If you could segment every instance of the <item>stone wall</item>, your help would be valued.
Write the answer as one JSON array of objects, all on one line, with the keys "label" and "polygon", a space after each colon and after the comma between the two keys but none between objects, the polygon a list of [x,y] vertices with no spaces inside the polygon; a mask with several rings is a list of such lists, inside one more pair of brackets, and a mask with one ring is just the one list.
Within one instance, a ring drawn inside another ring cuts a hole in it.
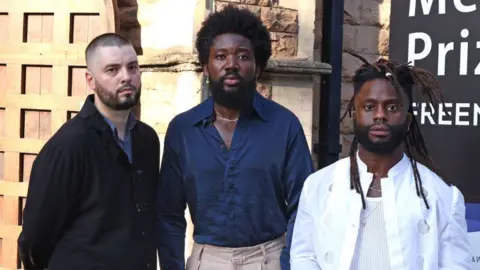
[{"label": "stone wall", "polygon": [[280,58],[287,58],[296,57],[297,53],[298,33],[298,11],[291,9],[279,6],[278,2],[275,4],[268,0],[225,0],[221,1],[216,1],[216,10],[220,10],[229,4],[233,4],[239,7],[248,9],[261,18],[270,32],[272,41],[272,51],[273,57]]},{"label": "stone wall", "polygon": [[[158,68],[142,68],[142,90],[141,105],[138,110],[142,120],[151,125],[159,134],[163,147],[163,139],[169,122],[177,114],[189,109],[201,102],[201,75],[193,68],[185,63],[179,65],[175,63],[186,62],[184,55],[191,54],[193,43],[192,39],[193,33],[193,26],[195,22],[194,13],[198,3],[198,0],[182,0],[182,6],[175,0],[117,0],[119,32],[132,42],[138,54],[141,65],[162,66],[177,66],[162,73]],[[191,63],[196,59],[189,59]]]},{"label": "stone wall", "polygon": [[[389,36],[390,22],[390,12],[391,0],[345,0],[344,13],[344,50],[350,50],[358,53],[370,61],[374,61],[380,57],[388,57]],[[343,82],[342,89],[342,107],[341,114],[343,114],[353,93],[352,77],[356,69],[361,66],[361,61],[344,52],[343,58],[342,77]],[[353,137],[353,128],[352,119],[347,116],[341,125],[341,136],[342,150],[341,157],[347,157]]]},{"label": "stone wall", "polygon": [[182,6],[178,1],[172,0],[117,0],[118,10],[118,14],[119,32],[132,41],[139,54],[144,55],[159,54],[161,51],[190,53],[192,49],[193,26],[195,23],[195,18],[194,14],[199,2],[198,0],[182,0]]}]

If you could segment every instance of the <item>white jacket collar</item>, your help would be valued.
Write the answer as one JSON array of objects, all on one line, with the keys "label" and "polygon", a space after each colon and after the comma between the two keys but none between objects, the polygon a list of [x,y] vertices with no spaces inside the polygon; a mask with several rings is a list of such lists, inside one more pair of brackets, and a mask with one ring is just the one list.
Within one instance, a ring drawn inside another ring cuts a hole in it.
[{"label": "white jacket collar", "polygon": [[[397,175],[401,173],[404,173],[407,167],[410,163],[410,161],[407,155],[403,153],[403,156],[401,160],[391,168],[388,172],[388,178],[392,177],[393,178]],[[369,173],[368,170],[367,165],[363,162],[359,156],[357,151],[356,156],[357,154],[357,162],[359,170],[359,173],[364,174],[369,174],[373,176],[373,174]]]}]

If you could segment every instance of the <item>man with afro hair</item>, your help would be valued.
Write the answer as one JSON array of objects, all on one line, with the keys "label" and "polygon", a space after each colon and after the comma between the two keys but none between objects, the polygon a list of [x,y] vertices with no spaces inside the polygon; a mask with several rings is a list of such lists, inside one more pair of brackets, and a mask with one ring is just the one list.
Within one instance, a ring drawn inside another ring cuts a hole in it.
[{"label": "man with afro hair", "polygon": [[[299,198],[304,181],[314,170],[306,138],[299,120],[292,112],[278,104],[261,96],[256,90],[256,82],[271,56],[271,42],[269,32],[258,17],[247,10],[229,6],[208,16],[197,35],[196,48],[211,97],[197,106],[176,116],[170,123],[166,134],[158,190],[158,248],[161,270],[206,269],[212,270],[237,269],[248,269],[289,270],[289,249]],[[185,265],[185,240],[186,228],[185,211],[187,204],[194,227],[194,244],[192,252]]]}]

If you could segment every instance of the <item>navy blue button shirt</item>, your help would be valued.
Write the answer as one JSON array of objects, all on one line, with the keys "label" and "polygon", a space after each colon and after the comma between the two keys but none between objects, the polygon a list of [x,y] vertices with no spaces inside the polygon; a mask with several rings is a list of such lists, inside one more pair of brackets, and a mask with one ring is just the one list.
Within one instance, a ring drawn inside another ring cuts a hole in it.
[{"label": "navy blue button shirt", "polygon": [[161,268],[171,270],[185,270],[184,254],[186,229],[185,210],[188,205],[194,228],[194,242],[224,247],[244,247],[257,245],[278,238],[286,234],[287,242],[281,257],[282,270],[289,269],[289,252],[294,222],[300,195],[305,179],[314,171],[312,159],[302,127],[297,117],[290,111],[278,104],[256,93],[252,108],[241,114],[234,133],[231,148],[227,149],[214,125],[213,100],[209,99],[197,106],[176,116],[170,123],[166,134],[158,190],[158,249]]}]

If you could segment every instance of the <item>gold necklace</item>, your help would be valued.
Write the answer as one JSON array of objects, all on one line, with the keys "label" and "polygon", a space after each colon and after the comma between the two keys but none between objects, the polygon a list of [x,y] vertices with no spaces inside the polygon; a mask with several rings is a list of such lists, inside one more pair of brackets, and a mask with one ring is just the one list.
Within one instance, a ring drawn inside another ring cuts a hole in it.
[{"label": "gold necklace", "polygon": [[373,209],[373,210],[368,213],[367,214],[362,221],[361,221],[364,226],[366,225],[367,221],[367,220],[373,212],[375,212],[382,202],[378,202],[374,208]]},{"label": "gold necklace", "polygon": [[376,187],[371,186],[370,188],[369,186],[369,189],[377,192],[381,192],[382,190],[381,189],[381,185],[380,187],[379,185],[380,189],[375,189],[378,187],[374,186]]},{"label": "gold necklace", "polygon": [[238,117],[235,119],[230,119],[222,117],[218,112],[214,109],[215,112],[217,117],[221,120],[228,122],[234,122],[238,121]]}]

